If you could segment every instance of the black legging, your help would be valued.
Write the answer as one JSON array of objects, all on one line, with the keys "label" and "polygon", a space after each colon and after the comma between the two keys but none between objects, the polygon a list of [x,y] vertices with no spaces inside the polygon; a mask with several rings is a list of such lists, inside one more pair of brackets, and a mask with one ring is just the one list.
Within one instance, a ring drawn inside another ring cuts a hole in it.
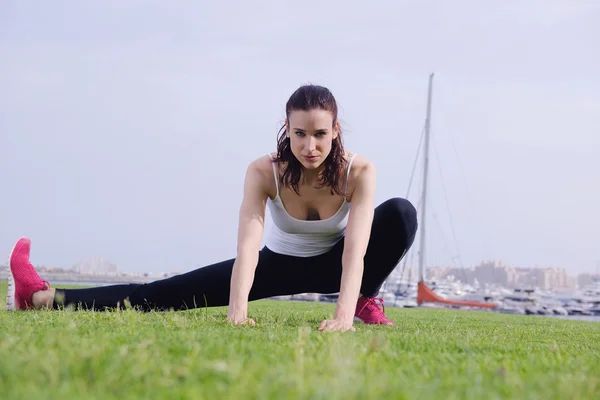
[{"label": "black legging", "polygon": [[[183,274],[145,284],[129,284],[83,289],[58,289],[55,298],[55,307],[70,306],[99,310],[121,306],[126,298],[133,307],[145,310],[183,310],[199,307],[228,306],[234,258]],[[342,239],[327,253],[312,257],[298,257],[278,254],[265,247],[259,251],[259,259],[249,297],[249,301],[281,295],[290,295],[304,293],[335,293],[340,291],[344,240]],[[360,293],[370,297],[376,296],[385,279],[390,274],[413,243],[417,228],[416,210],[407,199],[393,198],[376,207],[368,246],[364,262],[364,269]]]}]

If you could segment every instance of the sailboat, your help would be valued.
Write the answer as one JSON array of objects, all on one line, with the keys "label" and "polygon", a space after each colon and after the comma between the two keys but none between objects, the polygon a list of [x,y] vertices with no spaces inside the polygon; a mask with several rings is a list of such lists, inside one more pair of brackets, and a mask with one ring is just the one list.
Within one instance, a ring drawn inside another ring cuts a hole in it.
[{"label": "sailboat", "polygon": [[429,77],[426,118],[425,122],[424,135],[423,179],[421,199],[421,214],[419,223],[420,227],[420,239],[418,255],[418,271],[417,304],[420,306],[425,303],[435,303],[456,306],[483,308],[493,309],[497,305],[492,303],[447,299],[443,298],[437,294],[426,284],[424,271],[426,250],[426,228],[427,206],[428,172],[429,174],[429,155],[430,135],[433,82],[434,74],[432,73]]}]

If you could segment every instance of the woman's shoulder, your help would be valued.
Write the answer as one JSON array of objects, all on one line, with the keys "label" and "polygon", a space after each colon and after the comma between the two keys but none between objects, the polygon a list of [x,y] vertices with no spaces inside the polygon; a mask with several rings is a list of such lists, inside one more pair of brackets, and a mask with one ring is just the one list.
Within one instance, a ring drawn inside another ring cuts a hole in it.
[{"label": "woman's shoulder", "polygon": [[350,177],[356,177],[362,174],[366,171],[374,171],[375,166],[371,160],[359,154],[347,150],[345,159],[348,161],[352,161],[350,168]]},{"label": "woman's shoulder", "polygon": [[347,160],[352,160],[348,177],[348,191],[350,199],[356,188],[362,185],[366,185],[374,182],[376,173],[375,166],[371,160],[359,154],[355,154],[351,152],[347,152]]},{"label": "woman's shoulder", "polygon": [[270,196],[276,192],[273,167],[272,154],[266,154],[251,161],[247,168],[247,183],[262,187]]},{"label": "woman's shoulder", "polygon": [[255,159],[250,162],[248,166],[248,171],[253,171],[251,172],[258,173],[264,176],[270,176],[272,180],[273,170],[273,164],[274,154],[268,153]]}]

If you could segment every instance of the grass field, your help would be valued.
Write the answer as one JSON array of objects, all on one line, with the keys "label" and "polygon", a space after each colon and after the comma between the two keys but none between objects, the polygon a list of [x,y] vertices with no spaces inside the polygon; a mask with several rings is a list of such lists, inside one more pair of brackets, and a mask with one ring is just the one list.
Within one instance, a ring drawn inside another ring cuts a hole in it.
[{"label": "grass field", "polygon": [[[321,320],[332,315],[334,305],[317,303],[297,303],[278,301],[251,302],[250,312],[259,325],[255,327],[233,327],[223,322],[227,309],[218,308],[166,313],[141,313],[130,310],[110,313],[64,311],[0,312],[0,399],[128,399],[132,398],[207,399],[405,399],[484,399],[507,398],[530,399],[600,399],[600,323],[486,313],[427,309],[386,309],[388,315],[397,322],[397,327],[368,327],[359,325],[354,333],[320,333],[315,330]],[[7,286],[0,285],[0,299],[4,300]]]}]

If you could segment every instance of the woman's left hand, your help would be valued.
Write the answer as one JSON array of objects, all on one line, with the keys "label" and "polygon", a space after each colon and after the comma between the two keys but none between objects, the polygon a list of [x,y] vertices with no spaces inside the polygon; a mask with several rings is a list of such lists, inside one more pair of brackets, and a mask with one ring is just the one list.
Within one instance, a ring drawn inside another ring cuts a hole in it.
[{"label": "woman's left hand", "polygon": [[353,326],[352,322],[347,322],[339,320],[333,319],[335,320],[323,320],[318,329],[320,332],[339,331],[343,332],[346,331],[357,331]]}]

